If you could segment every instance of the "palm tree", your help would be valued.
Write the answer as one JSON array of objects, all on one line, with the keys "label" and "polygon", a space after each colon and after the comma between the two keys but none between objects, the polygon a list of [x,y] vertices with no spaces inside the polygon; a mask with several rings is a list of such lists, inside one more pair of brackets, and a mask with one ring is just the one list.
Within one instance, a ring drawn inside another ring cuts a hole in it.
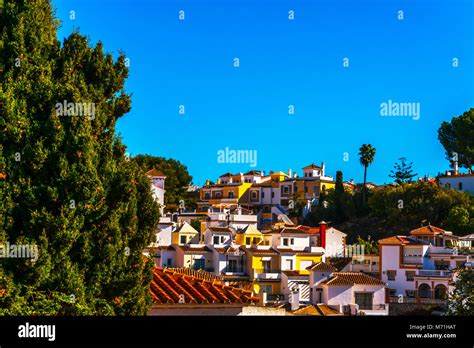
[{"label": "palm tree", "polygon": [[364,184],[362,194],[363,200],[363,204],[365,204],[366,194],[366,184],[367,170],[368,166],[372,164],[374,160],[376,149],[370,144],[363,144],[360,148],[359,150],[360,162],[364,167]]}]

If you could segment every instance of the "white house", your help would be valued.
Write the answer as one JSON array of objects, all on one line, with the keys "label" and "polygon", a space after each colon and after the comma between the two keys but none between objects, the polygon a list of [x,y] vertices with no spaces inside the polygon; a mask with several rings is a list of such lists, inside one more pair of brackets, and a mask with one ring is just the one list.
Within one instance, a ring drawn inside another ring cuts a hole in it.
[{"label": "white house", "polygon": [[446,171],[445,175],[439,177],[439,184],[441,187],[454,189],[460,191],[464,192],[468,192],[474,195],[474,173],[461,174],[459,171],[457,162],[454,162],[454,170]]},{"label": "white house", "polygon": [[149,178],[151,183],[151,187],[152,195],[154,199],[160,206],[160,213],[163,217],[163,211],[165,206],[164,204],[165,186],[165,182],[166,176],[160,171],[156,169],[150,169],[146,174]]},{"label": "white house", "polygon": [[391,300],[401,303],[445,303],[453,277],[453,270],[469,261],[472,252],[460,250],[449,246],[457,237],[448,232],[434,226],[428,225],[411,231],[409,236],[395,236],[379,240],[380,268],[381,279],[388,284]]},{"label": "white house", "polygon": [[154,243],[158,245],[171,245],[172,243],[172,233],[176,226],[176,224],[168,217],[161,217],[158,224],[158,228],[156,233],[155,234],[155,239]]},{"label": "white house", "polygon": [[310,272],[311,303],[316,304],[323,303],[337,310],[342,313],[352,315],[388,315],[388,305],[386,302],[386,284],[379,279],[360,272],[337,272],[335,267],[323,262],[320,262],[308,268]]}]

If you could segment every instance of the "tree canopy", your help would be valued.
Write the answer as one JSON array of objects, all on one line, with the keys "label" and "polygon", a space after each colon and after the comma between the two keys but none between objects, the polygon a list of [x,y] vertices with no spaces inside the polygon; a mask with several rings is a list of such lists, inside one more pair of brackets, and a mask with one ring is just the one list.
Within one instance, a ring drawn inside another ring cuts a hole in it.
[{"label": "tree canopy", "polygon": [[389,176],[394,179],[395,182],[399,184],[405,182],[411,182],[414,177],[419,174],[413,172],[412,166],[413,168],[413,162],[407,163],[406,157],[402,157],[398,159],[400,162],[395,163],[394,168],[394,170],[391,170],[391,174]]},{"label": "tree canopy", "polygon": [[466,168],[471,172],[474,161],[474,107],[457,117],[453,117],[450,122],[443,122],[438,131],[438,138],[445,149],[446,157],[451,163],[451,167],[457,156],[459,166]]},{"label": "tree canopy", "polygon": [[[0,259],[0,315],[66,314],[109,315],[141,315],[146,313],[151,302],[148,292],[152,263],[143,258],[142,251],[152,240],[159,218],[159,210],[151,195],[148,180],[135,162],[126,160],[124,145],[115,132],[117,120],[131,109],[131,99],[123,87],[128,74],[124,53],[113,59],[100,42],[92,47],[85,36],[75,31],[61,43],[57,39],[58,22],[53,17],[52,4],[47,0],[5,0],[1,17],[0,65],[4,69],[0,79],[0,182],[1,186],[0,244],[37,246],[38,260],[11,258]],[[72,105],[71,113],[58,113],[57,103]],[[82,113],[87,104],[91,113]]]}]

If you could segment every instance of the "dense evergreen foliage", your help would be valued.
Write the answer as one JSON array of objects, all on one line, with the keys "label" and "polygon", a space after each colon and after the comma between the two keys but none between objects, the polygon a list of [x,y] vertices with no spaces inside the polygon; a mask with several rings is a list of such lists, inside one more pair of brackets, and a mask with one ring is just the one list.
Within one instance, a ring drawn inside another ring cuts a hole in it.
[{"label": "dense evergreen foliage", "polygon": [[[0,259],[0,288],[3,294],[0,298],[0,314],[59,314],[82,315],[145,314],[150,304],[148,286],[151,279],[151,263],[142,257],[143,248],[151,242],[159,217],[158,207],[151,197],[148,181],[138,164],[125,158],[125,147],[115,133],[116,121],[130,110],[132,100],[123,88],[128,72],[123,53],[115,59],[105,51],[101,42],[91,48],[86,37],[76,32],[60,43],[57,38],[58,23],[53,17],[51,3],[47,0],[5,0],[1,17],[1,36],[0,65],[4,67],[0,80],[0,201],[0,243],[37,245],[39,253],[38,261],[16,258]],[[94,105],[94,114],[82,115],[76,111],[75,116],[58,113],[57,104],[62,102]]]}]

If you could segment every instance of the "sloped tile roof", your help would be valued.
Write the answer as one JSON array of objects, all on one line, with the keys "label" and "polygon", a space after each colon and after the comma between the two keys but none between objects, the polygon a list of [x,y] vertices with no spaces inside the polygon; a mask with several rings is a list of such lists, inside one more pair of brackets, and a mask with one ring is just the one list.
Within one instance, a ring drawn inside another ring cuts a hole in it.
[{"label": "sloped tile roof", "polygon": [[320,262],[308,267],[307,266],[307,270],[311,270],[317,272],[335,272],[338,270],[333,266],[324,262]]},{"label": "sloped tile roof", "polygon": [[318,166],[313,163],[314,164],[309,165],[304,167],[303,169],[322,169],[322,168]]},{"label": "sloped tile roof", "polygon": [[206,245],[198,245],[194,246],[188,245],[178,245],[180,246],[175,246],[175,248],[179,248],[183,250],[184,252],[189,253],[196,253],[211,252],[211,248],[210,250]]},{"label": "sloped tile roof", "polygon": [[309,305],[298,309],[292,312],[295,315],[305,315],[326,316],[337,315],[341,315],[343,314],[325,304],[317,304],[315,305]]},{"label": "sloped tile roof", "polygon": [[163,173],[160,171],[154,168],[152,169],[147,172],[146,173],[147,176],[152,176],[165,177],[164,173]]},{"label": "sloped tile roof", "polygon": [[410,231],[410,234],[413,235],[429,235],[433,236],[444,232],[446,231],[442,229],[434,226],[428,225]]},{"label": "sloped tile roof", "polygon": [[378,285],[385,286],[386,284],[381,280],[363,273],[361,272],[335,272],[331,278],[323,282],[328,286],[343,286],[364,285]]},{"label": "sloped tile roof", "polygon": [[233,233],[233,230],[231,228],[227,227],[213,226],[208,226],[210,227],[206,227],[212,232],[216,232],[229,233]]},{"label": "sloped tile roof", "polygon": [[253,292],[230,286],[225,286],[219,281],[211,281],[196,277],[187,275],[173,271],[155,267],[153,275],[153,279],[150,285],[150,293],[155,304],[249,304],[258,302],[258,298],[251,296]]},{"label": "sloped tile roof", "polygon": [[379,245],[380,244],[391,244],[406,245],[410,244],[412,245],[416,245],[427,244],[427,243],[417,239],[413,237],[412,238],[405,236],[400,236],[396,235],[398,236],[394,236],[378,240]]},{"label": "sloped tile roof", "polygon": [[171,271],[182,274],[199,278],[206,280],[214,281],[215,280],[222,281],[222,277],[209,272],[207,272],[203,270],[195,270],[191,268],[185,267],[181,267],[179,268],[166,268],[166,270]]}]

